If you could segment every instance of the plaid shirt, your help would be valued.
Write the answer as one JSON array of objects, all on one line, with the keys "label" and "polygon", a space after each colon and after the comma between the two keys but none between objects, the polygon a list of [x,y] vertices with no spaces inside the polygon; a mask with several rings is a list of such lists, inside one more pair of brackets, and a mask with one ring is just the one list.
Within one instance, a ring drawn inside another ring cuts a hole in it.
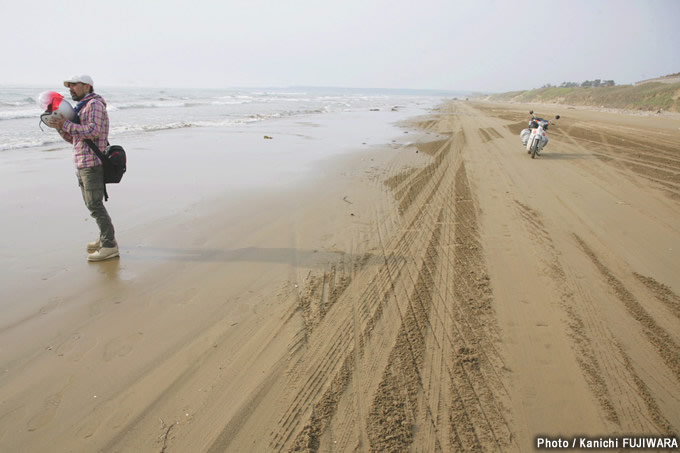
[{"label": "plaid shirt", "polygon": [[60,135],[67,141],[73,144],[73,157],[76,168],[81,169],[101,165],[101,161],[91,150],[84,140],[91,139],[103,153],[107,146],[109,129],[109,121],[106,109],[106,103],[102,97],[94,93],[89,93],[83,100],[91,99],[79,112],[80,125],[66,120],[61,131],[59,131]]}]

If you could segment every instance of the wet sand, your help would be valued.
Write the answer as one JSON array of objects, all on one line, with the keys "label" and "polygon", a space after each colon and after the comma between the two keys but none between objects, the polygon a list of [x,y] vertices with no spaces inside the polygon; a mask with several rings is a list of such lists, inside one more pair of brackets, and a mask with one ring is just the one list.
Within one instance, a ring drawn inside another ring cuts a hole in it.
[{"label": "wet sand", "polygon": [[[283,210],[298,205],[296,190],[304,192],[317,185],[324,185],[325,172],[317,169],[319,161],[340,155],[381,146],[395,134],[402,133],[390,123],[408,114],[404,112],[363,112],[351,114],[318,115],[235,128],[212,128],[171,130],[137,136],[125,136],[120,144],[128,148],[128,171],[122,184],[107,186],[111,199],[106,205],[116,227],[122,253],[134,260],[138,253],[148,255],[145,249],[165,234],[173,242],[182,240],[187,232],[177,234],[172,229],[181,224],[186,228],[198,229],[214,214],[225,212],[224,228],[240,223],[262,211]],[[12,312],[24,314],[35,312],[58,281],[65,282],[65,287],[78,286],[92,281],[100,285],[98,277],[103,266],[90,266],[84,259],[84,243],[93,240],[99,232],[84,207],[75,177],[69,146],[65,143],[62,147],[49,147],[33,152],[14,152],[4,160],[0,172],[3,193],[8,194],[0,202],[0,206],[6,215],[0,240],[0,256],[4,270],[0,278],[0,310],[5,324],[17,317]],[[120,271],[128,280],[139,272],[122,263]]]},{"label": "wet sand", "polygon": [[[532,161],[522,149],[516,130],[526,119],[523,106],[455,102],[398,130],[376,129],[389,121],[361,122],[367,130],[314,121],[266,134],[275,138],[264,141],[261,129],[226,138],[219,129],[195,142],[186,131],[162,133],[138,142],[140,172],[126,175],[126,183],[111,190],[111,210],[123,251],[119,260],[93,265],[85,262],[84,245],[93,226],[82,211],[76,191],[65,197],[61,179],[50,181],[48,192],[33,188],[29,177],[11,208],[18,218],[49,194],[59,200],[48,223],[64,235],[36,235],[42,229],[24,218],[12,227],[30,255],[15,254],[14,241],[2,243],[9,271],[4,275],[0,332],[0,449],[11,451],[381,451],[530,450],[537,434],[555,436],[677,433],[680,422],[680,266],[680,187],[677,180],[680,124],[611,114],[593,122],[593,112],[565,111],[544,155]],[[223,140],[235,145],[233,153],[218,157],[206,168],[203,150]],[[57,159],[35,164],[35,170],[65,168]],[[261,145],[257,153],[240,167],[236,158]],[[654,138],[654,147],[639,140],[642,131]],[[330,156],[316,160],[315,150],[326,150]],[[224,176],[231,162],[240,170]],[[184,171],[198,162],[204,171]],[[177,176],[173,185],[158,174]]]}]

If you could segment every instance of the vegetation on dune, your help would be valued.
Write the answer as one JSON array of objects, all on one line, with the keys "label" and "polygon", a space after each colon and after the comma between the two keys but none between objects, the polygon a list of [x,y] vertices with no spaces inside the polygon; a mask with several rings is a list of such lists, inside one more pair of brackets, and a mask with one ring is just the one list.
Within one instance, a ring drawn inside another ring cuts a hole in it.
[{"label": "vegetation on dune", "polygon": [[645,84],[629,85],[588,87],[578,86],[560,87],[548,86],[538,89],[519,91],[490,95],[488,99],[494,101],[537,102],[579,105],[651,111],[663,110],[680,112],[680,83],[671,83],[650,82]]}]

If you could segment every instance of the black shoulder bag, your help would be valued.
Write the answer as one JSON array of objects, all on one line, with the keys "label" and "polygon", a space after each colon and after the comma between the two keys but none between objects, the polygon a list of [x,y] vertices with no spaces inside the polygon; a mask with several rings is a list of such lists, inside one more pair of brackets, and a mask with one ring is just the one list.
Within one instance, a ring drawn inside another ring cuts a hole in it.
[{"label": "black shoulder bag", "polygon": [[[126,154],[123,148],[118,145],[108,145],[103,154],[91,139],[85,139],[84,141],[102,162],[104,175],[104,183],[107,184],[120,182],[126,170]],[[105,187],[105,201],[108,201],[108,195]]]}]

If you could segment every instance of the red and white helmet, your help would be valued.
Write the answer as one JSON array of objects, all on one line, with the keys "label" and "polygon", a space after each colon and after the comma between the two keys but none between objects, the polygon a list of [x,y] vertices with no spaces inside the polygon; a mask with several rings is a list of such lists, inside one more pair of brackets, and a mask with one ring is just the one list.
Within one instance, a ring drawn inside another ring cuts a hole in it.
[{"label": "red and white helmet", "polygon": [[75,117],[75,112],[69,102],[65,100],[61,94],[53,91],[47,91],[40,94],[38,98],[38,103],[45,112],[40,116],[43,121],[48,118],[47,117],[59,114],[63,115],[68,120],[73,120]]}]

